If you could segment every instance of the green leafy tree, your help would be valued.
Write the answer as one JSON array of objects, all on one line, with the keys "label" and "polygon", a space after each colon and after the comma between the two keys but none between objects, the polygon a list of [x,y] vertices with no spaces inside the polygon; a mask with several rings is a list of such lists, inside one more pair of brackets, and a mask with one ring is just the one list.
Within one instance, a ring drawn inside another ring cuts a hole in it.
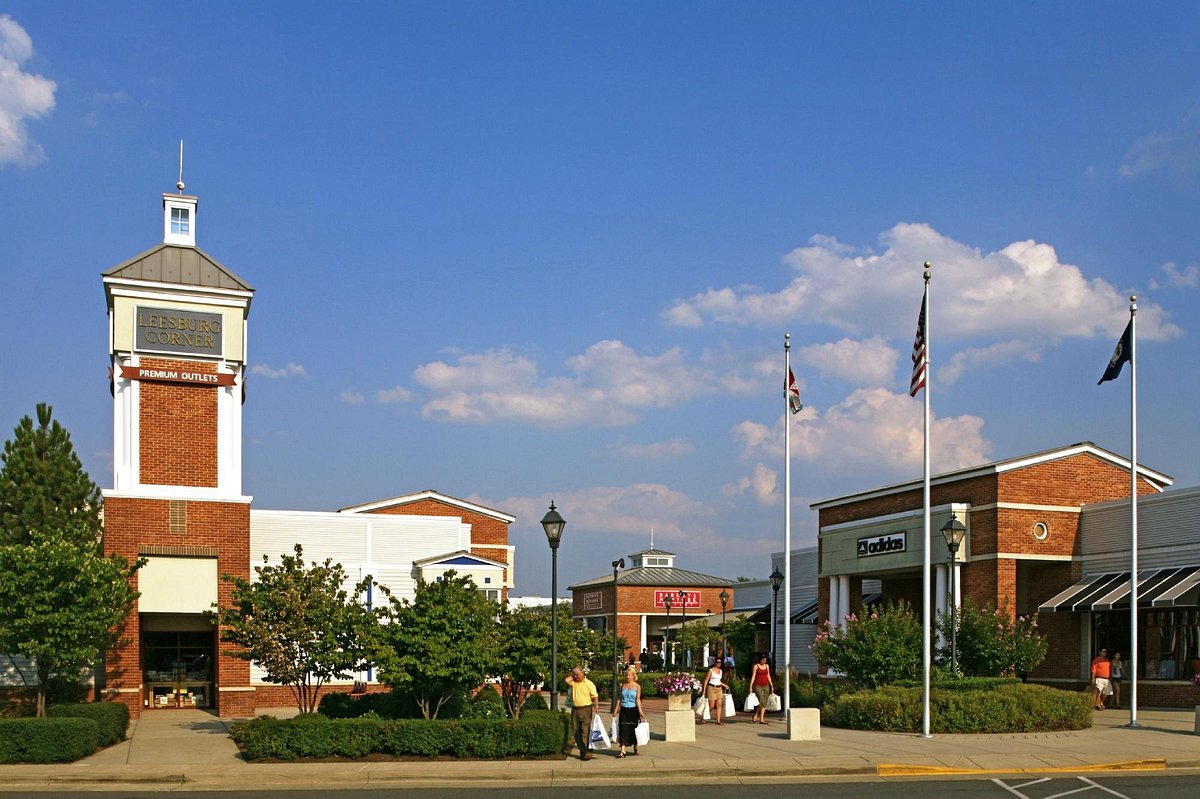
[{"label": "green leafy tree", "polygon": [[[692,657],[690,662],[702,666],[708,665],[701,662],[703,650],[706,644],[714,654],[720,641],[720,635],[719,631],[709,626],[707,620],[697,620],[683,625],[678,631],[677,639],[683,653],[690,653]],[[681,663],[689,662],[685,656],[681,655]]]},{"label": "green leafy tree", "polygon": [[389,594],[391,623],[382,627],[382,646],[379,654],[380,678],[386,684],[409,691],[417,701],[425,718],[435,718],[446,702],[480,684],[496,667],[499,660],[499,605],[486,599],[477,589],[470,577],[458,577],[450,570],[437,582],[418,581],[413,601],[397,599]]},{"label": "green leafy tree", "polygon": [[[1000,609],[991,604],[981,607],[967,597],[957,612],[957,661],[960,673],[966,676],[1013,676],[1027,674],[1045,659],[1048,643],[1038,630],[1036,615],[1015,617],[1006,609]],[[937,620],[941,643],[937,650],[938,658],[948,665],[951,661],[950,647],[952,626],[950,614],[941,614]]]},{"label": "green leafy tree", "polygon": [[550,681],[551,630],[549,613],[529,608],[506,609],[501,612],[499,620],[500,638],[495,672],[500,675],[500,693],[507,715],[514,719],[519,718],[527,699],[538,684]]},{"label": "green leafy tree", "polygon": [[724,632],[726,644],[736,655],[737,669],[740,674],[749,674],[758,633],[756,626],[751,622],[741,616],[727,620],[724,626]]},{"label": "green leafy tree", "polygon": [[355,585],[351,596],[345,589],[348,579],[343,567],[328,560],[306,567],[301,544],[295,544],[294,555],[283,555],[280,565],[255,566],[255,581],[223,574],[223,579],[232,585],[231,605],[219,608],[216,614],[221,626],[221,640],[239,647],[230,653],[235,657],[256,662],[266,673],[265,680],[289,687],[302,714],[315,712],[321,690],[330,679],[345,679],[370,666],[379,627],[377,616],[358,601],[372,583],[370,576]]},{"label": "green leafy tree", "polygon": [[872,687],[903,679],[913,679],[920,675],[923,645],[922,627],[912,607],[905,602],[889,603],[879,609],[872,608],[862,617],[850,616],[844,629],[830,626],[828,622],[821,626],[811,650],[818,662],[829,670],[839,672],[857,684]]},{"label": "green leafy tree", "polygon": [[52,678],[78,681],[84,669],[95,664],[99,651],[114,646],[119,641],[119,626],[139,595],[131,586],[131,579],[144,560],[131,563],[119,556],[102,557],[96,549],[78,544],[90,533],[86,519],[75,519],[63,529],[35,529],[26,543],[0,545],[0,652],[23,656],[32,661],[37,679],[36,715],[45,716],[45,691]]},{"label": "green leafy tree", "polygon": [[98,548],[101,528],[100,516],[101,498],[99,489],[88,476],[74,450],[69,432],[52,417],[52,407],[41,402],[36,406],[37,425],[28,415],[22,418],[15,429],[13,438],[5,442],[0,471],[0,542],[29,544],[37,531],[69,532],[79,537],[79,543]]}]

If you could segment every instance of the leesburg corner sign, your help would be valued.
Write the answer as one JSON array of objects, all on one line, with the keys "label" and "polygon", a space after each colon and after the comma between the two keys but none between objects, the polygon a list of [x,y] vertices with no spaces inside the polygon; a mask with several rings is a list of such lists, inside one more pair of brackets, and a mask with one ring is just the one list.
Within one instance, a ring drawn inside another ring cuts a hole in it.
[{"label": "leesburg corner sign", "polygon": [[876,555],[902,552],[906,551],[906,532],[900,532],[884,535],[857,539],[857,554],[858,558]]}]

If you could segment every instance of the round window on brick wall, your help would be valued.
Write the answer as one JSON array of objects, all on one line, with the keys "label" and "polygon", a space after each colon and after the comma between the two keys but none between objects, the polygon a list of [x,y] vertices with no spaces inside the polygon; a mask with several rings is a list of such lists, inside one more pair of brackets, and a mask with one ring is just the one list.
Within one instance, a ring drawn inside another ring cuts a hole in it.
[{"label": "round window on brick wall", "polygon": [[1032,528],[1032,536],[1039,541],[1044,541],[1048,539],[1049,535],[1049,529],[1047,523],[1043,521],[1039,521],[1034,524]]}]

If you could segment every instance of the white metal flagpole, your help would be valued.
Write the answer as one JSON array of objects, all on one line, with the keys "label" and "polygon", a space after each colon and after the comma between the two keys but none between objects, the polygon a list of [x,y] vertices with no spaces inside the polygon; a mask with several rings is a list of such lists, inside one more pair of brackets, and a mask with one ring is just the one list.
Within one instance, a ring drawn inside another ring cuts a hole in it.
[{"label": "white metal flagpole", "polygon": [[1137,473],[1138,456],[1137,449],[1137,384],[1136,380],[1137,362],[1135,357],[1136,339],[1136,295],[1130,297],[1130,319],[1129,356],[1131,379],[1131,425],[1131,497],[1130,501],[1131,527],[1130,618],[1131,638],[1129,651],[1130,727],[1138,727],[1137,716],[1137,696],[1139,655],[1138,642],[1138,594],[1138,542],[1137,509],[1138,488]]},{"label": "white metal flagpole", "polygon": [[922,737],[931,737],[930,685],[931,679],[931,588],[930,582],[931,562],[931,494],[930,421],[930,317],[929,308],[930,262],[924,262],[924,276],[923,318],[924,328],[924,367],[923,424],[924,428],[923,465],[923,527],[922,542],[923,558],[922,575],[923,663],[923,720]]},{"label": "white metal flagpole", "polygon": [[791,423],[791,399],[789,382],[791,377],[790,360],[790,333],[785,333],[785,350],[784,395],[785,405],[783,414],[784,422],[785,454],[784,474],[785,502],[785,536],[784,559],[785,590],[784,609],[784,632],[783,711],[789,740],[791,735],[790,690],[791,660],[791,493],[790,429]]}]

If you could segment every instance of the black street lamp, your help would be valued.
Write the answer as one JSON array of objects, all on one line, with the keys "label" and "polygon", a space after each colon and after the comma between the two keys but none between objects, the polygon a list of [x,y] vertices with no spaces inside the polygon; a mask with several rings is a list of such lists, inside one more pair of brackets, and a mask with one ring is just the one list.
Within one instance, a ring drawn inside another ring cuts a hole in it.
[{"label": "black street lamp", "polygon": [[672,594],[668,593],[663,598],[667,613],[667,623],[664,629],[664,650],[665,660],[664,667],[668,667],[674,664],[673,654],[670,647],[669,635],[670,631],[670,615],[673,602]]},{"label": "black street lamp", "polygon": [[[680,589],[677,593],[682,614],[681,623],[681,638],[685,631],[686,623],[687,593],[684,589]],[[683,652],[685,670],[689,667],[689,653],[685,645]]]},{"label": "black street lamp", "polygon": [[966,529],[964,524],[958,521],[953,511],[951,518],[941,529],[947,544],[950,554],[950,593],[949,600],[951,615],[951,665],[953,674],[958,675],[956,645],[957,621],[956,584],[955,578],[957,553],[965,535]]},{"label": "black street lamp", "polygon": [[771,655],[772,667],[773,669],[776,655],[776,638],[778,594],[785,578],[778,568],[776,567],[769,577],[773,592],[772,613],[771,644]]},{"label": "black street lamp", "polygon": [[613,572],[613,627],[612,632],[613,644],[612,694],[615,703],[618,697],[618,648],[617,635],[618,613],[618,600],[617,596],[618,588],[618,570],[626,565],[623,558],[612,562]]},{"label": "black street lamp", "polygon": [[722,611],[721,634],[722,666],[724,662],[724,659],[728,657],[728,653],[725,635],[725,630],[726,610],[730,595],[727,590],[723,589],[719,596],[721,603]]},{"label": "black street lamp", "polygon": [[541,521],[552,553],[551,612],[552,631],[551,674],[551,699],[550,704],[551,710],[558,710],[557,653],[557,634],[558,630],[557,619],[557,552],[566,522],[556,509],[552,501],[546,514]]}]

